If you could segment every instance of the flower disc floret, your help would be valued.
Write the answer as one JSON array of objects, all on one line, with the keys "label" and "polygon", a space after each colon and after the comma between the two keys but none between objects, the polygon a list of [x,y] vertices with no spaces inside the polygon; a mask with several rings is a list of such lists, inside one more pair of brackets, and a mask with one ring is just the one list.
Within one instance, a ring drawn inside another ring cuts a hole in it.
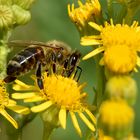
[{"label": "flower disc floret", "polygon": [[8,104],[9,95],[8,94],[6,91],[4,82],[1,82],[0,85],[0,107],[3,107]]},{"label": "flower disc floret", "polygon": [[48,97],[46,98],[52,101],[58,105],[59,106],[65,106],[68,110],[71,109],[79,109],[81,107],[81,103],[80,101],[82,97],[81,91],[80,87],[79,87],[77,82],[75,80],[67,78],[68,77],[63,77],[60,75],[56,76],[56,75],[49,76],[49,78],[46,74],[43,81],[44,85],[45,83],[44,94]]},{"label": "flower disc floret", "polygon": [[122,44],[123,45],[114,45],[107,48],[106,49],[104,53],[104,65],[106,65],[109,70],[115,73],[120,73],[122,74],[127,73],[134,70],[134,69],[136,65],[137,59],[137,55],[136,51],[135,51],[127,46]]},{"label": "flower disc floret", "polygon": [[132,29],[132,27],[125,24],[124,25],[118,24],[114,25],[107,25],[103,28],[102,29],[100,36],[101,35],[103,45],[106,47],[117,45],[125,45],[132,48],[133,49],[137,49],[138,46],[140,46],[140,36],[139,38],[140,33],[139,29],[137,27],[133,27]]}]

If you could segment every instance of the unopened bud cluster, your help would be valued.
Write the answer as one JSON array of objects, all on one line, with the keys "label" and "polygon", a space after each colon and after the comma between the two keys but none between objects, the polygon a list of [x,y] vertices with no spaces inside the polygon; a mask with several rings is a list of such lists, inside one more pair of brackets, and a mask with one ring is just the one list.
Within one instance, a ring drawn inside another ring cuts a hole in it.
[{"label": "unopened bud cluster", "polygon": [[0,0],[0,30],[4,31],[9,30],[12,28],[17,27],[15,26],[22,25],[28,23],[31,18],[31,15],[29,10],[31,6],[34,1],[35,0],[23,0],[25,1],[21,0]]},{"label": "unopened bud cluster", "polygon": [[137,87],[135,80],[134,80],[129,76],[117,75],[119,76],[115,76],[109,79],[106,85],[105,96],[105,100],[101,105],[99,113],[100,114],[99,119],[99,126],[103,131],[105,135],[113,137],[116,140],[124,139],[128,137],[133,131],[134,116],[134,111],[132,107],[132,105],[134,105],[136,99]]}]

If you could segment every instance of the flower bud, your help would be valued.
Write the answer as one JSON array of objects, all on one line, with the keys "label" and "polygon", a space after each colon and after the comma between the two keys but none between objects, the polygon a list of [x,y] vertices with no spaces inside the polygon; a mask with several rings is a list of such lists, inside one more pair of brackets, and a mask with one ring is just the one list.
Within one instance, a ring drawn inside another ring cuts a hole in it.
[{"label": "flower bud", "polygon": [[100,108],[99,113],[99,125],[100,129],[102,129],[105,135],[110,136],[114,138],[116,139],[114,140],[120,140],[128,136],[131,132],[133,127],[134,117],[134,113],[133,109],[129,106],[127,104],[124,100],[115,101],[113,100],[108,100],[104,102],[103,102]]},{"label": "flower bud", "polygon": [[15,4],[23,8],[24,9],[29,9],[30,8],[32,4],[35,0],[13,0],[13,4]]},{"label": "flower bud", "polygon": [[137,86],[135,80],[134,81],[131,77],[127,76],[115,76],[111,78],[110,78],[106,85],[106,94],[108,98],[121,99],[119,98],[126,100],[128,104],[132,105],[134,104],[136,100],[137,90]]},{"label": "flower bud", "polygon": [[13,24],[13,17],[14,19],[13,13],[11,7],[10,7],[6,5],[0,5],[0,29],[3,30],[1,29],[6,29],[6,30],[12,26]]},{"label": "flower bud", "polygon": [[57,107],[53,106],[49,108],[43,112],[41,114],[42,119],[44,123],[44,125],[46,125],[50,124],[50,126],[54,126],[52,127],[56,128],[60,126],[58,115],[59,113],[59,109]]},{"label": "flower bud", "polygon": [[18,25],[16,24],[21,25],[28,23],[31,18],[31,15],[29,11],[25,10],[17,5],[13,5],[12,7],[15,20],[15,25]]}]

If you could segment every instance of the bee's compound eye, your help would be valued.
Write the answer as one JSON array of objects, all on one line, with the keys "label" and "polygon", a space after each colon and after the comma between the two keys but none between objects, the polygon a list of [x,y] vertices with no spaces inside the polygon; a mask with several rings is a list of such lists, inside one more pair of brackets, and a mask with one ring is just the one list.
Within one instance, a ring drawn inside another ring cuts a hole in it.
[{"label": "bee's compound eye", "polygon": [[72,55],[70,58],[70,65],[75,65],[77,63],[78,57],[77,55]]}]

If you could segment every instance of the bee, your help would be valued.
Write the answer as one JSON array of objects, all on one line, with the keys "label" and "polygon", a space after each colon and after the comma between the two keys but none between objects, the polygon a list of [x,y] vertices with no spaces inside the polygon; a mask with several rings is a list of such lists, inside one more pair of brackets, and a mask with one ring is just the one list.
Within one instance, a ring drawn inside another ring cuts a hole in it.
[{"label": "bee", "polygon": [[[13,41],[8,44],[12,45],[21,46],[27,47],[24,49],[20,51],[22,52],[17,53],[9,62],[7,66],[7,75],[4,79],[5,83],[9,83],[17,79],[17,77],[27,73],[30,71],[35,69],[36,71],[36,73],[37,83],[40,89],[43,89],[43,83],[41,77],[41,75],[42,69],[48,72],[48,74],[55,73],[60,74],[67,77],[70,77],[75,70],[76,68],[80,70],[80,74],[81,74],[82,70],[78,65],[81,55],[80,52],[76,51],[72,51],[70,47],[66,44],[62,42],[54,40],[46,43],[34,41],[28,42],[17,41]],[[74,78],[77,73],[77,69],[74,76]],[[80,75],[79,76],[77,80],[79,80]]]}]

